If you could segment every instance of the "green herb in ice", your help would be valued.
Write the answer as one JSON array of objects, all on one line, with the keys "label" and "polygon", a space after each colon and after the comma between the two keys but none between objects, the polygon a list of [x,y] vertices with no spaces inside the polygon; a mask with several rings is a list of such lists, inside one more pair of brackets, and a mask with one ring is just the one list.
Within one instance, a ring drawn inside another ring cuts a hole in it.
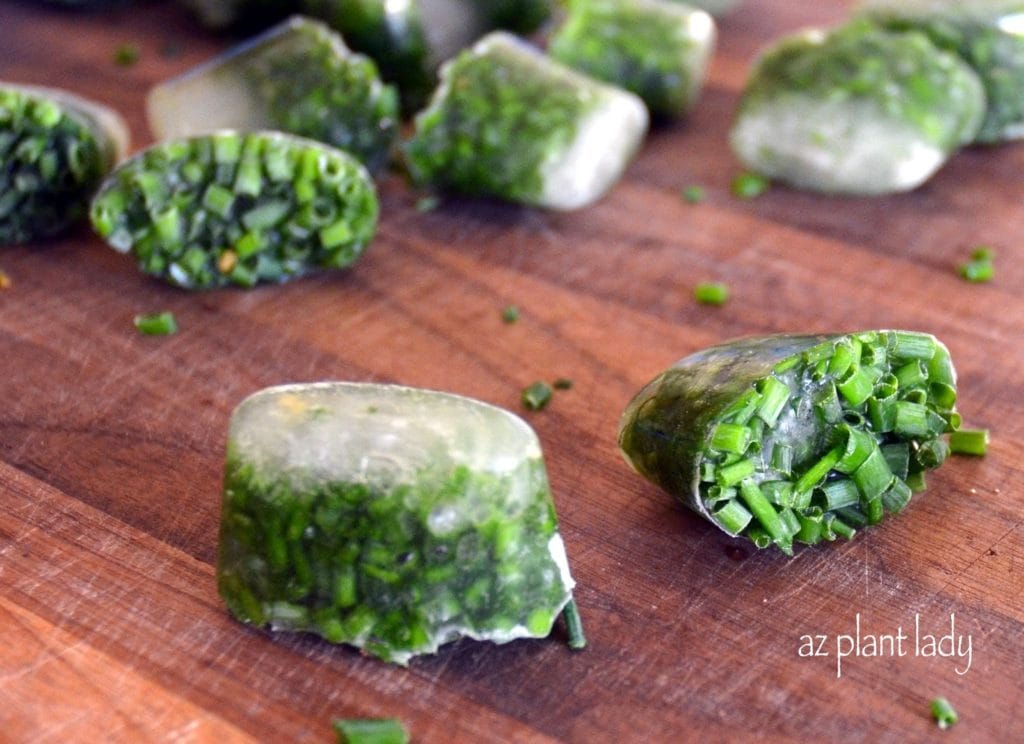
[{"label": "green herb in ice", "polygon": [[115,144],[97,120],[82,107],[61,92],[7,87],[0,83],[0,244],[21,243],[58,234],[85,215],[89,200],[115,157]]},{"label": "green herb in ice", "polygon": [[572,587],[536,436],[521,419],[499,409],[456,396],[384,385],[326,383],[269,389],[250,397],[234,413],[229,437],[217,573],[219,589],[233,615],[241,621],[278,630],[315,632],[333,643],[349,643],[383,659],[400,664],[462,636],[503,643],[521,637],[546,637],[571,596]]},{"label": "green herb in ice", "polygon": [[143,271],[181,287],[194,289],[284,281],[319,268],[344,268],[357,261],[375,231],[378,205],[375,189],[365,169],[344,152],[318,143],[277,133],[224,133],[161,143],[141,152],[117,168],[94,201],[91,212],[94,229],[118,251],[134,253]]},{"label": "green herb in ice", "polygon": [[134,325],[139,332],[144,335],[161,336],[174,334],[178,331],[178,327],[175,316],[170,312],[161,312],[161,313],[146,315],[137,315],[134,319]]},{"label": "green herb in ice", "polygon": [[680,116],[693,105],[703,84],[706,66],[714,43],[714,23],[708,13],[685,5],[659,0],[594,0],[572,4],[566,21],[552,37],[548,49],[550,55],[561,62],[596,78],[627,89],[641,97],[654,117],[669,118]]},{"label": "green herb in ice", "polygon": [[337,719],[332,722],[339,744],[408,744],[408,735],[402,723],[397,719]]},{"label": "green herb in ice", "polygon": [[944,697],[936,697],[931,702],[930,706],[932,715],[939,729],[945,730],[958,723],[959,719],[958,715],[948,700]]},{"label": "green herb in ice", "polygon": [[523,389],[521,396],[521,402],[526,409],[533,411],[537,411],[541,410],[547,406],[552,398],[553,394],[552,387],[543,381],[537,381]]},{"label": "green herb in ice", "polygon": [[696,285],[694,292],[694,297],[697,302],[701,304],[714,305],[723,305],[728,301],[729,295],[729,290],[726,284],[718,282],[706,282]]},{"label": "green herb in ice", "polygon": [[620,426],[620,445],[630,463],[641,473],[729,534],[745,536],[761,548],[773,544],[789,555],[794,541],[812,544],[841,537],[852,538],[855,531],[905,509],[914,491],[924,489],[923,473],[942,464],[951,449],[941,436],[957,428],[955,373],[946,348],[931,335],[899,331],[872,331],[835,336],[782,336],[747,339],[707,349],[679,362],[645,387],[628,406]]}]

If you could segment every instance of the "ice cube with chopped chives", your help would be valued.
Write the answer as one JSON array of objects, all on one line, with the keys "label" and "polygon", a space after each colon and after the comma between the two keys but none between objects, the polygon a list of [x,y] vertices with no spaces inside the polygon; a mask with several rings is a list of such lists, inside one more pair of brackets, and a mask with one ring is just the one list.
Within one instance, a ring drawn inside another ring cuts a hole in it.
[{"label": "ice cube with chopped chives", "polygon": [[962,59],[938,48],[922,33],[887,31],[861,19],[832,30],[808,30],[779,41],[761,55],[747,81],[731,136],[732,149],[746,166],[772,178],[802,188],[827,192],[868,195],[905,191],[918,187],[941,167],[953,151],[974,139],[985,115],[985,93],[980,79]]},{"label": "ice cube with chopped chives", "polygon": [[572,4],[565,21],[551,39],[547,50],[554,59],[596,78],[631,91],[642,98],[653,115],[660,118],[673,118],[684,114],[695,102],[703,85],[707,66],[715,41],[715,24],[710,15],[704,11],[666,0],[594,0]]},{"label": "ice cube with chopped chives", "polygon": [[488,195],[532,205],[565,210],[586,206],[601,197],[618,179],[642,141],[649,122],[645,104],[634,94],[599,82],[561,65],[520,39],[503,32],[493,32],[443,66],[440,83],[429,106],[416,117],[414,135],[406,144],[406,154],[413,177],[422,184],[473,195]]},{"label": "ice cube with chopped chives", "polygon": [[220,592],[233,615],[241,621],[278,630],[315,632],[333,643],[347,643],[399,665],[462,636],[503,643],[519,638],[548,636],[555,618],[570,604],[573,587],[537,437],[525,422],[507,411],[457,395],[391,385],[341,382],[280,386],[258,392],[242,402],[231,417],[217,575]]},{"label": "ice cube with chopped chives", "polygon": [[224,129],[245,130],[273,129],[304,136],[344,149],[375,172],[383,165],[396,138],[399,114],[396,90],[382,83],[372,60],[348,49],[340,36],[318,21],[295,16],[203,65],[151,89],[146,103],[150,127],[158,139],[175,139]]},{"label": "ice cube with chopped chives", "polygon": [[86,214],[89,201],[103,178],[127,150],[129,138],[127,127],[121,117],[109,108],[62,90],[0,82],[0,245],[25,242],[57,235]]}]

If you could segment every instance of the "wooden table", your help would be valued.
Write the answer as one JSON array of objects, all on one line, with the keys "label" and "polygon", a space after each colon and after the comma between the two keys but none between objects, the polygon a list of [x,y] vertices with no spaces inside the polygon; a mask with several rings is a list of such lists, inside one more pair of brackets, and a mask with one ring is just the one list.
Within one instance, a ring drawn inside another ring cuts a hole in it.
[{"label": "wooden table", "polygon": [[[732,198],[727,185],[738,170],[725,138],[748,63],[757,47],[791,28],[842,19],[847,3],[752,0],[724,20],[708,89],[688,122],[654,132],[621,184],[595,208],[553,215],[489,202],[450,200],[429,214],[415,210],[416,195],[395,175],[381,182],[383,217],[373,247],[353,270],[255,290],[187,294],[148,279],[84,228],[50,245],[4,248],[0,265],[14,282],[0,300],[0,737],[13,741],[329,741],[331,718],[398,716],[419,741],[1007,741],[1024,737],[1024,374],[1021,228],[1024,223],[1024,145],[972,149],[957,156],[932,182],[911,195],[872,199],[828,198],[777,188],[754,202]],[[516,410],[522,387],[561,376],[576,382],[543,412],[527,415],[543,442],[590,646],[576,655],[557,637],[502,646],[462,641],[403,670],[308,637],[273,636],[234,623],[218,599],[213,579],[225,432],[230,411],[246,395],[268,384],[326,379],[391,381],[458,392]],[[903,327],[933,332],[949,344],[961,375],[961,409],[968,424],[994,432],[988,458],[952,458],[903,516],[846,543],[801,550],[794,559],[742,549],[631,472],[615,449],[620,410],[639,387],[673,360],[706,345],[750,333]],[[0,2],[0,78],[63,86],[112,104],[128,117],[137,147],[149,143],[142,103],[148,86],[207,58],[226,42],[201,30],[172,2],[89,14],[4,0]],[[848,656],[837,676],[837,636],[854,633],[859,612],[862,634],[911,633],[903,657]],[[948,634],[951,617],[972,643],[972,661],[916,655],[912,632]],[[981,240],[999,250],[996,280],[988,285],[967,285],[955,266]],[[168,338],[141,337],[131,327],[134,314],[167,309],[176,313],[182,331]],[[721,309],[696,305],[691,288],[701,280],[725,280],[734,297]],[[929,699],[941,693],[955,703],[963,722],[941,736],[929,718]],[[114,50],[123,43],[138,44],[142,56],[131,69],[113,64]],[[824,657],[800,658],[801,635],[825,636]],[[705,203],[686,205],[679,190],[693,183],[707,188]],[[518,324],[505,325],[500,310],[510,303],[523,309]]]}]

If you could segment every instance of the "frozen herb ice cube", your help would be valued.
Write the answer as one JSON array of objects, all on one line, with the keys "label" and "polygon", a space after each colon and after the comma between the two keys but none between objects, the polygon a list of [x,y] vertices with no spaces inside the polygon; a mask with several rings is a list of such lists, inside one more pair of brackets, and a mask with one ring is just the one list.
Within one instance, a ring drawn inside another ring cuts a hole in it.
[{"label": "frozen herb ice cube", "polygon": [[442,80],[429,106],[415,118],[416,132],[405,148],[412,173],[418,182],[469,194],[490,195],[527,204],[567,210],[591,204],[611,188],[627,165],[646,132],[649,117],[642,101],[631,93],[598,82],[557,63],[516,37],[495,31],[442,67]]},{"label": "frozen herb ice cube", "polygon": [[503,643],[516,638],[548,636],[555,618],[570,601],[573,587],[536,435],[519,417],[472,399],[438,392],[370,383],[321,383],[270,388],[247,398],[233,413],[228,440],[224,500],[217,575],[220,591],[234,616],[244,622],[279,630],[314,632],[335,643],[349,643],[390,662],[404,664],[415,655],[434,652],[443,644],[462,636]]}]

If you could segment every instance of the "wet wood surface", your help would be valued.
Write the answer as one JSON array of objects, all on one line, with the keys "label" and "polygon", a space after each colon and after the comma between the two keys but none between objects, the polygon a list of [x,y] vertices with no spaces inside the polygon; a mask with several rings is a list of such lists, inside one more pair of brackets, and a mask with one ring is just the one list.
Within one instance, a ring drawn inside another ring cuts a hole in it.
[{"label": "wet wood surface", "polygon": [[[51,244],[0,249],[0,266],[12,280],[0,301],[0,739],[15,741],[329,741],[331,718],[398,716],[421,742],[936,741],[928,700],[945,694],[963,719],[943,741],[1005,741],[1024,735],[1024,299],[1020,241],[1024,219],[1024,145],[969,149],[914,194],[869,200],[830,198],[775,188],[757,201],[736,200],[727,188],[739,168],[727,146],[727,133],[748,63],[759,46],[789,29],[842,19],[846,4],[754,1],[720,21],[720,42],[706,93],[689,121],[655,131],[619,186],[595,207],[564,215],[454,198],[429,213],[416,211],[417,195],[395,174],[381,181],[382,218],[377,239],[355,269],[274,287],[189,294],[150,280],[83,228]],[[225,613],[213,580],[224,442],[229,412],[247,395],[270,384],[328,379],[390,381],[457,392],[517,410],[524,385],[560,376],[575,381],[544,412],[525,414],[542,440],[590,646],[574,655],[560,636],[500,646],[462,641],[400,669],[309,637],[275,636],[238,625]],[[949,345],[960,373],[961,410],[968,425],[993,430],[989,457],[950,459],[903,516],[846,543],[801,550],[793,559],[735,544],[630,471],[615,448],[616,420],[632,393],[673,360],[707,345],[742,335],[865,329],[898,326],[935,333]],[[201,29],[172,2],[92,13],[0,0],[0,79],[65,87],[113,106],[127,116],[137,148],[149,143],[142,102],[148,86],[208,58],[228,42]],[[997,277],[990,285],[967,285],[955,268],[979,241],[997,249]],[[182,330],[167,338],[141,337],[131,326],[135,313],[173,310]],[[691,288],[703,280],[726,281],[734,296],[723,308],[698,306]],[[926,656],[913,642],[950,633],[951,616],[965,656]],[[868,656],[867,636],[898,633],[909,633],[904,655]],[[859,615],[863,646],[836,671],[838,637],[855,634]],[[115,49],[128,42],[141,50],[134,67],[116,66]],[[825,636],[821,657],[800,658],[803,635]],[[694,183],[707,189],[703,204],[685,204],[679,190]],[[511,303],[522,308],[519,323],[504,325],[500,310]]]}]

